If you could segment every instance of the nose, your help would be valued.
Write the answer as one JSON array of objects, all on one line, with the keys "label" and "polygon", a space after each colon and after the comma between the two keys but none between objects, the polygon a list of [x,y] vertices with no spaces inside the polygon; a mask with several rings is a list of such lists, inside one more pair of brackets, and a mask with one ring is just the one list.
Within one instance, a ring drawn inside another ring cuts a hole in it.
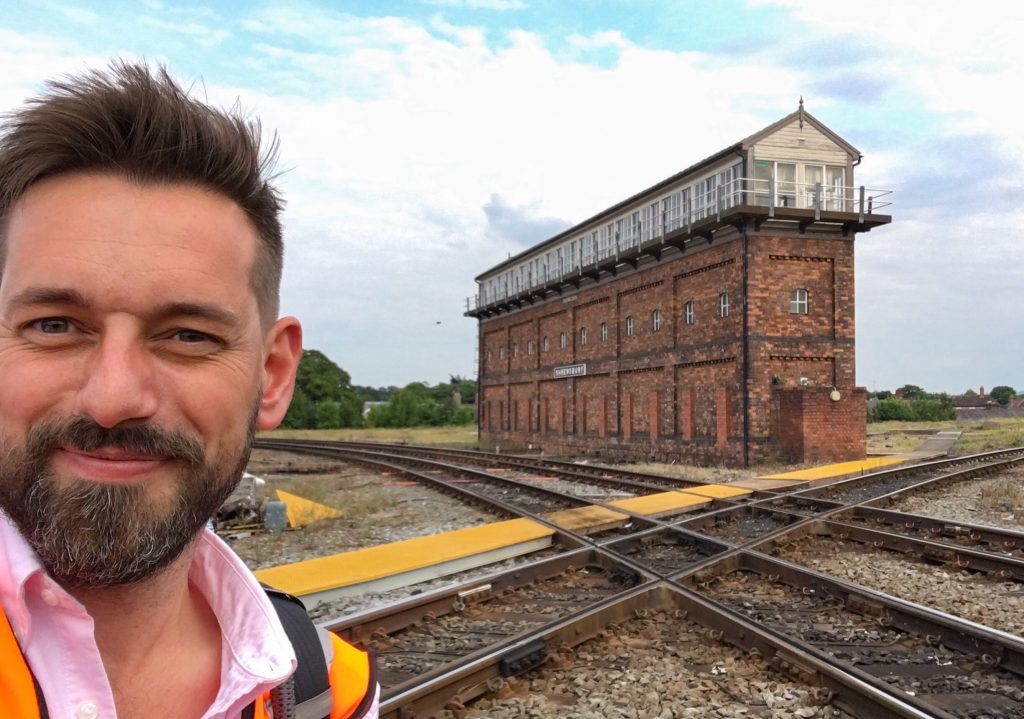
[{"label": "nose", "polygon": [[157,409],[159,395],[154,363],[143,342],[129,330],[106,331],[94,348],[87,375],[79,393],[79,409],[101,426],[110,428],[127,421],[148,419],[154,415]]}]

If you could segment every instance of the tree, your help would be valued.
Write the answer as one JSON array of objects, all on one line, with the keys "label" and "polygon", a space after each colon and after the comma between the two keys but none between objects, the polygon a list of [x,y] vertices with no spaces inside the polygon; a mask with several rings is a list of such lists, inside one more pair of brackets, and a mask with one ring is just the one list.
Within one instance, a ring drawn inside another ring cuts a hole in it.
[{"label": "tree", "polygon": [[394,392],[387,404],[373,407],[366,419],[371,426],[386,427],[435,426],[453,424],[470,424],[476,419],[473,410],[463,404],[456,406],[454,399],[456,392],[463,402],[470,402],[475,398],[476,382],[457,377],[451,377],[452,382],[439,384],[433,387],[421,382],[413,382]]},{"label": "tree", "polygon": [[915,399],[920,399],[925,398],[927,394],[924,389],[916,385],[907,384],[896,390],[896,395],[906,400]]},{"label": "tree", "polygon": [[289,408],[281,424],[281,428],[292,429],[299,429],[316,427],[316,406],[300,387],[296,386]]},{"label": "tree", "polygon": [[289,428],[349,427],[362,425],[362,401],[352,389],[350,375],[318,350],[304,350],[298,368],[294,398],[282,425]]},{"label": "tree", "polygon": [[1000,385],[992,388],[989,393],[998,403],[1001,406],[1006,407],[1016,394],[1014,388]]},{"label": "tree", "polygon": [[324,429],[332,429],[341,427],[341,406],[337,401],[331,400],[325,400],[316,405],[317,411],[316,424],[317,428]]}]

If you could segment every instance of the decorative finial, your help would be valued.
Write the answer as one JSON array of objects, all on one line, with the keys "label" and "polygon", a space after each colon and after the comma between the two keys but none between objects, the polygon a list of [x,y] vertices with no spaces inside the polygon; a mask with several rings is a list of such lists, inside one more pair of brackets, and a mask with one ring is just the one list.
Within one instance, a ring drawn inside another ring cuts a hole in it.
[{"label": "decorative finial", "polygon": [[802,94],[799,99],[798,115],[799,119],[799,126],[802,130],[803,127],[804,115],[804,102]]}]

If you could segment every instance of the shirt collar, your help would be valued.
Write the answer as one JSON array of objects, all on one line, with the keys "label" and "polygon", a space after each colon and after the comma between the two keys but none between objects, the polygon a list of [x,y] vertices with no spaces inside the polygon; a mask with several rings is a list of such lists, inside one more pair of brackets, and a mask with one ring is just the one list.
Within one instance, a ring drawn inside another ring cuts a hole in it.
[{"label": "shirt collar", "polygon": [[[278,617],[263,589],[245,565],[224,542],[211,531],[205,530],[199,538],[189,574],[189,581],[205,598],[215,615],[222,631],[222,678],[220,691],[213,707],[235,707],[241,694],[244,698],[243,705],[289,677],[297,665],[296,656]],[[0,512],[0,604],[12,625],[26,639],[31,629],[31,618],[26,602],[26,585],[37,576],[46,574],[37,556],[6,515]]]},{"label": "shirt collar", "polygon": [[21,635],[26,636],[30,630],[30,617],[26,602],[26,585],[34,576],[46,574],[36,555],[5,513],[0,510],[0,604],[12,625]]}]

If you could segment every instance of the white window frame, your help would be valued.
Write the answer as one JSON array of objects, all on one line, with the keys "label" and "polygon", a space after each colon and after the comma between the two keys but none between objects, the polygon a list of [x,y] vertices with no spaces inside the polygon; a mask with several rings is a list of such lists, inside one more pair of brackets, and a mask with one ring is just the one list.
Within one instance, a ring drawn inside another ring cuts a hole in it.
[{"label": "white window frame", "polygon": [[626,335],[628,337],[634,336],[634,321],[632,315],[625,317]]},{"label": "white window frame", "polygon": [[580,345],[584,347],[587,343],[587,327],[580,327]]},{"label": "white window frame", "polygon": [[729,315],[729,297],[727,292],[722,292],[719,296],[719,316],[726,319]]},{"label": "white window frame", "polygon": [[533,340],[529,340],[527,346],[528,351],[528,355],[531,356],[534,354],[534,344]]},{"label": "white window frame", "polygon": [[600,325],[600,333],[601,341],[604,342],[608,340],[608,327],[607,322],[602,322]]},{"label": "white window frame", "polygon": [[548,352],[550,348],[549,339],[548,335],[542,338],[542,352]]},{"label": "white window frame", "polygon": [[807,288],[796,288],[790,292],[790,305],[789,310],[790,314],[805,315],[809,313],[809,294]]},{"label": "white window frame", "polygon": [[656,332],[660,331],[661,327],[661,313],[660,309],[653,309],[651,317],[652,331]]},{"label": "white window frame", "polygon": [[567,340],[567,335],[563,330],[560,334],[560,349],[566,349],[568,345]]},{"label": "white window frame", "polygon": [[691,325],[695,324],[694,300],[688,300],[684,306],[684,324]]}]

